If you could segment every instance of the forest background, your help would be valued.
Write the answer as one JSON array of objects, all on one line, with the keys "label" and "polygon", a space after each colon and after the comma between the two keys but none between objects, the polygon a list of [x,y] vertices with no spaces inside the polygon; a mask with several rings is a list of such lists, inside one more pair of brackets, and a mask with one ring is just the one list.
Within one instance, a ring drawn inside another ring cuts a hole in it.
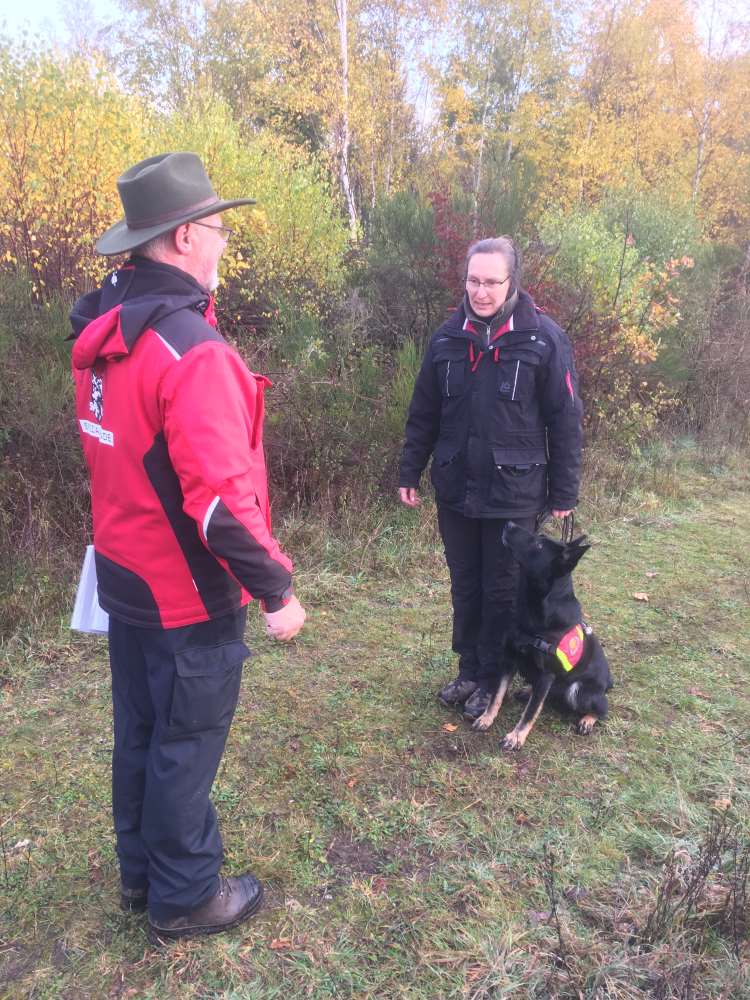
[{"label": "forest background", "polygon": [[464,251],[474,238],[511,233],[524,251],[524,284],[573,339],[586,409],[588,450],[621,460],[658,435],[690,434],[719,462],[725,449],[745,447],[750,437],[750,22],[729,5],[686,0],[574,3],[563,0],[305,0],[121,0],[122,16],[106,25],[77,4],[65,45],[0,36],[0,597],[0,634],[11,634],[26,617],[59,608],[90,532],[86,482],[76,434],[69,374],[67,312],[74,296],[96,285],[112,264],[93,253],[93,241],[121,215],[115,179],[138,159],[169,149],[191,149],[201,154],[222,197],[254,196],[258,206],[226,217],[239,234],[225,253],[218,307],[221,329],[255,369],[272,376],[267,438],[276,511],[362,530],[363,518],[392,500],[405,411],[426,337],[461,298]]}]

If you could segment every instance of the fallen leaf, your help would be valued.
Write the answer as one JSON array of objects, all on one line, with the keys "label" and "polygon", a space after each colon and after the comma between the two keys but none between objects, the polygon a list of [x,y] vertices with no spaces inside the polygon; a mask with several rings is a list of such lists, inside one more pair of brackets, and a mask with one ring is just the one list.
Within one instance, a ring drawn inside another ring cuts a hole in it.
[{"label": "fallen leaf", "polygon": [[455,732],[458,728],[457,724],[450,723],[446,723],[442,726],[442,730],[448,732]]},{"label": "fallen leaf", "polygon": [[649,597],[647,593],[643,592],[635,592],[632,596],[636,601],[645,602],[649,602]]},{"label": "fallen leaf", "polygon": [[712,806],[719,811],[725,812],[731,808],[732,802],[730,798],[718,798],[712,801]]},{"label": "fallen leaf", "polygon": [[274,938],[270,943],[270,949],[276,951],[289,950],[292,946],[292,938],[279,937],[281,938]]},{"label": "fallen leaf", "polygon": [[514,819],[517,824],[526,826],[530,825],[530,821],[529,816],[522,812],[518,812],[520,813],[515,814]]},{"label": "fallen leaf", "polygon": [[689,688],[687,693],[695,697],[700,698],[704,700],[710,700],[710,695],[704,692],[696,687]]}]

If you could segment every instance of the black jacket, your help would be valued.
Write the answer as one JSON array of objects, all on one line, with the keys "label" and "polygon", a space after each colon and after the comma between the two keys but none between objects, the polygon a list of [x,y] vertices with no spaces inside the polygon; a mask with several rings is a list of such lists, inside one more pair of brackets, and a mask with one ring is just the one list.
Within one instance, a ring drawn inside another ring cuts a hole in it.
[{"label": "black jacket", "polygon": [[566,335],[548,316],[538,311],[529,295],[522,290],[511,317],[502,327],[497,319],[488,323],[468,314],[463,304],[432,336],[416,382],[409,410],[400,470],[400,486],[415,488],[432,453],[433,457],[431,475],[438,503],[471,517],[531,516],[544,508],[570,510],[578,501],[582,447],[581,408],[571,345]]}]

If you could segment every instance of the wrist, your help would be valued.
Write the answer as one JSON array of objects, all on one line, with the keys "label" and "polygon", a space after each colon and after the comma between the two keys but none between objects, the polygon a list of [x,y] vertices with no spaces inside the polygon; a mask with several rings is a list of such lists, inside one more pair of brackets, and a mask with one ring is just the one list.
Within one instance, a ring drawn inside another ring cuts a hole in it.
[{"label": "wrist", "polygon": [[293,587],[291,583],[281,595],[268,596],[260,599],[260,606],[264,614],[273,613],[279,611],[288,605],[294,596]]}]

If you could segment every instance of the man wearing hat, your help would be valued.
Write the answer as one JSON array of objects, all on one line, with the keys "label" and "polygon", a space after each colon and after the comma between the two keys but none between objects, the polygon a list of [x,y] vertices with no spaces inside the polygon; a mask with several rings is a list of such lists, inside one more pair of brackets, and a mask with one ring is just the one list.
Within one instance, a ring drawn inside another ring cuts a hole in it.
[{"label": "man wearing hat", "polygon": [[292,591],[291,563],[271,534],[262,431],[265,377],[253,374],[217,331],[211,292],[218,285],[217,266],[231,232],[222,222],[222,210],[253,203],[251,199],[219,200],[197,155],[182,152],[148,158],[127,171],[117,182],[126,217],[101,236],[96,250],[103,255],[131,254],[97,291],[80,298],[71,314],[75,340],[72,355],[79,429],[90,476],[99,603],[108,614],[114,721],[113,808],[124,910],[148,910],[152,936],[171,939],[217,932],[239,924],[259,909],[264,891],[252,873],[227,878],[219,874],[224,852],[210,793],[237,702],[243,660],[250,654],[243,640],[248,601],[259,599],[271,637],[289,641],[304,624],[305,613]]}]

